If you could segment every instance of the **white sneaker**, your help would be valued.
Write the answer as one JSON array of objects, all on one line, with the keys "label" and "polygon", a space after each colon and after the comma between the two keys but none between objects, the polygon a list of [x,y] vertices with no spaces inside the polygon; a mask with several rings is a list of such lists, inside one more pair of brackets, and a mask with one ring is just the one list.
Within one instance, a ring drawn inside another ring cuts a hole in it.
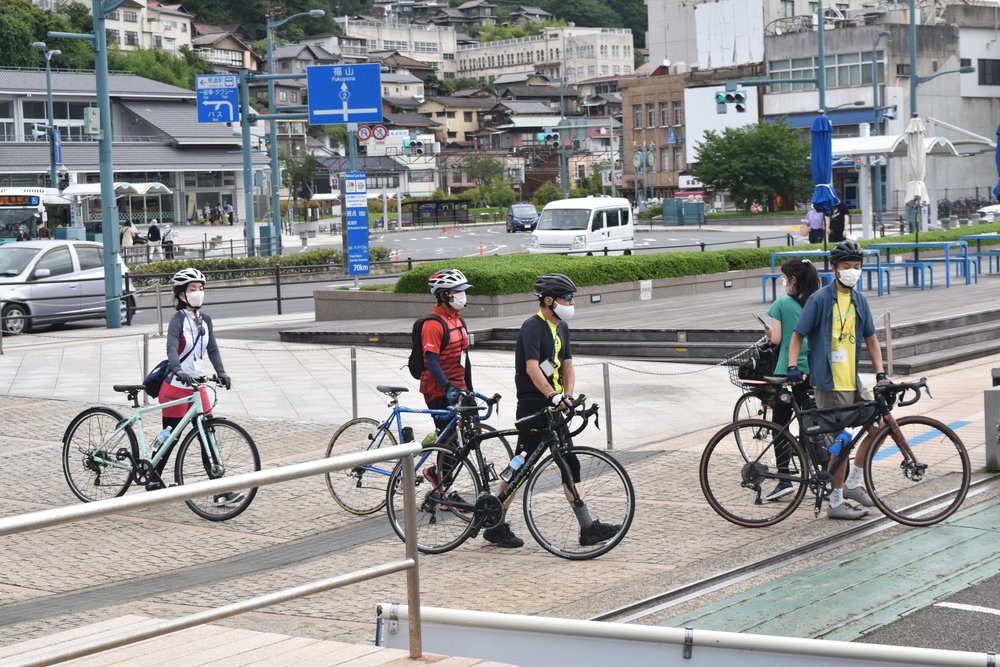
[{"label": "white sneaker", "polygon": [[869,514],[868,510],[856,508],[845,502],[836,507],[828,507],[827,516],[830,519],[859,520]]},{"label": "white sneaker", "polygon": [[858,486],[857,488],[851,489],[845,487],[843,490],[843,498],[846,500],[851,500],[863,506],[868,507],[874,506],[874,503],[867,491],[863,486]]}]

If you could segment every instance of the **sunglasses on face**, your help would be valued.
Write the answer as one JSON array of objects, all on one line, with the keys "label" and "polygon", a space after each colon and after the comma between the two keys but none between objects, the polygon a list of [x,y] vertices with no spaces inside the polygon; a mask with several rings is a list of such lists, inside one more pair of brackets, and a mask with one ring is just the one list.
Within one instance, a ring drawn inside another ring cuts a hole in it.
[{"label": "sunglasses on face", "polygon": [[574,299],[574,294],[570,294],[563,297],[561,297],[564,301],[572,303]]}]

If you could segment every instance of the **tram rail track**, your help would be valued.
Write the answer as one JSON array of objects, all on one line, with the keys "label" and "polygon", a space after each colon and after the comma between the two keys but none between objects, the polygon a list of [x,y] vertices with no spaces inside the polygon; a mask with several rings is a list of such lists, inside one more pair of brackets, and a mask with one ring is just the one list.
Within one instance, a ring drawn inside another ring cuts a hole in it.
[{"label": "tram rail track", "polygon": [[[852,525],[841,531],[766,557],[620,606],[590,617],[588,620],[622,623],[631,623],[731,586],[835,549],[901,525],[888,517],[880,516],[872,520],[856,525]],[[966,500],[1000,487],[1000,473],[992,473],[971,481]],[[923,506],[930,510],[937,500],[955,492],[951,490],[913,505],[907,510]]]}]

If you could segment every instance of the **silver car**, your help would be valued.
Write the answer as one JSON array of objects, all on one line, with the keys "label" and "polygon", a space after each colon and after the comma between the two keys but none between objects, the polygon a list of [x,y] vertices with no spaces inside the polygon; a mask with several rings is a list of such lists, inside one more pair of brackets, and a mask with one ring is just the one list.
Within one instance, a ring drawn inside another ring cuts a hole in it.
[{"label": "silver car", "polygon": [[[15,334],[26,333],[40,325],[87,319],[105,318],[103,249],[101,244],[92,242],[61,240],[37,240],[10,243],[0,246],[0,309],[4,333]],[[128,293],[128,269],[118,256],[123,276],[122,322],[130,325],[135,309],[135,298]]]}]

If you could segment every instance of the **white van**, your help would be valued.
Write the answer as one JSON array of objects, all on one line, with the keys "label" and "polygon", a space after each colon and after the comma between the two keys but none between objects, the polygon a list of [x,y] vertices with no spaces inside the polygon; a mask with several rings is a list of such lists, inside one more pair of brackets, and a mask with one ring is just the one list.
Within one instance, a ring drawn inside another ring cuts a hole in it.
[{"label": "white van", "polygon": [[554,201],[547,204],[540,215],[535,229],[532,234],[532,243],[528,250],[532,254],[546,253],[603,254],[607,250],[608,254],[631,254],[634,247],[634,223],[630,204],[627,199],[602,196],[589,197]]}]

